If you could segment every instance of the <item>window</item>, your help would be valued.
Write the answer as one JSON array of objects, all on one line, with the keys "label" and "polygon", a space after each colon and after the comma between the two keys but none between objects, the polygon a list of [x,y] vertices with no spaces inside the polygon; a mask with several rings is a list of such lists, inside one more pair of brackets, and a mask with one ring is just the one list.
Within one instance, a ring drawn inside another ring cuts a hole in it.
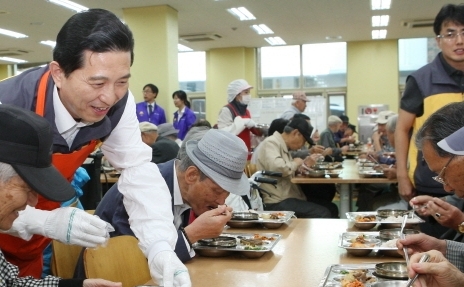
[{"label": "window", "polygon": [[206,70],[206,61],[205,52],[183,52],[178,54],[178,72],[179,88],[187,92],[205,92]]},{"label": "window", "polygon": [[405,85],[406,79],[408,75],[425,65],[433,60],[440,51],[440,50],[436,44],[435,38],[419,38],[415,39],[398,39],[399,67],[399,85]]},{"label": "window", "polygon": [[304,88],[318,88],[341,87],[346,87],[346,77],[347,63],[346,42],[341,42],[339,43],[307,44],[302,46],[302,64]]},{"label": "window", "polygon": [[276,47],[264,47],[260,49],[259,62],[260,60],[261,86],[262,89],[296,89],[300,88],[300,46],[280,46]]},{"label": "window", "polygon": [[195,113],[197,121],[201,119],[206,119],[205,98],[194,98],[192,99],[191,100],[191,110]]},{"label": "window", "polygon": [[342,115],[346,114],[345,107],[345,94],[330,94],[329,97],[329,115],[341,116]]}]

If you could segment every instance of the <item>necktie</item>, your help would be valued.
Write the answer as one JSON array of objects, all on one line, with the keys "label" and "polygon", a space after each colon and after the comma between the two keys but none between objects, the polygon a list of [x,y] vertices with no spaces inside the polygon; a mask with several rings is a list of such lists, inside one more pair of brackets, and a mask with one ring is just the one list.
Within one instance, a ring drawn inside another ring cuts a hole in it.
[{"label": "necktie", "polygon": [[152,104],[150,104],[148,105],[149,111],[149,115],[151,116],[153,112],[153,108]]}]

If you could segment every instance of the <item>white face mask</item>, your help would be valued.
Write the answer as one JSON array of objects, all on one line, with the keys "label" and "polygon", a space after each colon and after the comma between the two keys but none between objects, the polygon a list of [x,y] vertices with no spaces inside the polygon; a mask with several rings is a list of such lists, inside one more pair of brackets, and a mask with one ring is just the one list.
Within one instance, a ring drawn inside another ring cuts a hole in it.
[{"label": "white face mask", "polygon": [[242,95],[242,98],[240,102],[241,104],[248,105],[251,99],[251,96],[249,95]]}]

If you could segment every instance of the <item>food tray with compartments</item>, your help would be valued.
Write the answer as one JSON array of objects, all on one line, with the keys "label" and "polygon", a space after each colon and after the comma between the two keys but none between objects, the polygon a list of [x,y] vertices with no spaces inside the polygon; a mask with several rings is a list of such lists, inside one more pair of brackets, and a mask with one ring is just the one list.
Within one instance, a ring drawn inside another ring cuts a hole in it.
[{"label": "food tray with compartments", "polygon": [[[402,257],[397,251],[396,243],[395,239],[391,240],[387,240],[380,237],[378,232],[345,232],[340,234],[339,238],[339,242],[338,246],[342,248],[346,249],[347,253],[356,256],[367,256],[373,252],[379,254],[387,256],[398,257]],[[357,238],[361,238],[364,242],[359,241]]]},{"label": "food tray with compartments", "polygon": [[283,223],[287,223],[294,215],[294,211],[257,211],[259,218],[255,220],[251,220],[233,219],[229,220],[227,224],[231,227],[236,228],[244,228],[253,227],[260,224],[267,228],[276,228],[280,227]]},{"label": "food tray with compartments", "polygon": [[[333,264],[328,267],[325,272],[323,278],[322,278],[318,287],[342,287],[342,280],[348,280],[351,278],[358,278],[362,282],[363,286],[368,287],[375,283],[385,281],[392,281],[392,279],[388,279],[376,276],[375,271],[375,264]],[[407,282],[404,280],[398,280],[400,281]]]},{"label": "food tray with compartments", "polygon": [[[401,216],[395,217],[390,217],[384,218],[377,216],[376,210],[371,212],[347,212],[346,215],[349,222],[354,222],[354,226],[360,229],[365,230],[371,229],[380,224],[384,225],[387,228],[396,228],[400,227],[403,219]],[[409,219],[408,217],[406,224],[406,228],[410,228],[425,221],[412,212]],[[368,217],[372,220],[365,221]]]},{"label": "food tray with compartments", "polygon": [[[192,246],[196,253],[200,254],[201,256],[216,257],[228,256],[234,253],[238,252],[248,258],[258,258],[262,256],[267,252],[271,251],[280,240],[282,235],[273,233],[222,233],[220,237],[232,237],[236,239],[236,246],[224,247],[219,246],[215,247],[202,245],[198,242],[193,244]],[[256,244],[255,239],[261,240],[261,244]],[[252,244],[249,243],[251,240]]]}]

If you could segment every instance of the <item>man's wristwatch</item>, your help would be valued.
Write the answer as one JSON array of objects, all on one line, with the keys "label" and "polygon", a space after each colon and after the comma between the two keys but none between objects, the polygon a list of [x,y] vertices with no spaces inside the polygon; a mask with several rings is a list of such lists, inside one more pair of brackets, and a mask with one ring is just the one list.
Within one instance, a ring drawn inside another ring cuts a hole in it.
[{"label": "man's wristwatch", "polygon": [[458,225],[458,231],[463,234],[464,234],[464,222],[462,222],[462,223]]}]

